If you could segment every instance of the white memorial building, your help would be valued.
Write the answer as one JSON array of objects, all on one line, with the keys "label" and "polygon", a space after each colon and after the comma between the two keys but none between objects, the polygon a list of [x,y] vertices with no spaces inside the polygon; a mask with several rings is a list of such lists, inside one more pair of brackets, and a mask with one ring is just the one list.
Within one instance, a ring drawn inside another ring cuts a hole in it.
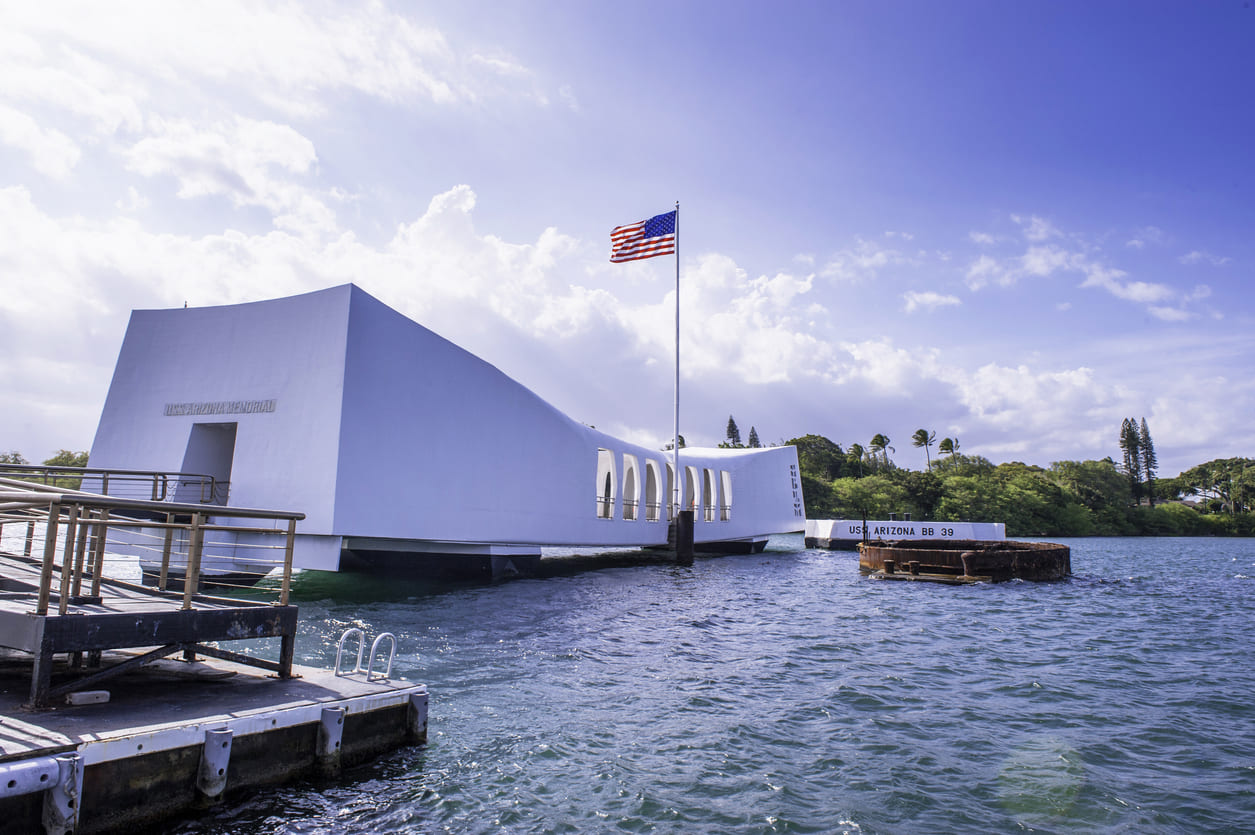
[{"label": "white memorial building", "polygon": [[[539,559],[542,546],[653,546],[666,545],[675,479],[669,453],[622,441],[571,419],[502,372],[395,311],[352,284],[297,296],[229,306],[133,311],[90,453],[90,467],[208,474],[225,487],[216,498],[218,504],[303,511],[294,561],[301,568],[333,571],[358,567],[402,567],[432,559],[477,561],[497,577]],[[770,533],[801,531],[805,523],[796,449],[787,446],[757,449],[681,449],[681,506],[694,509],[694,542],[698,548],[732,551],[760,549]],[[218,568],[248,570],[242,548],[217,554]]]}]

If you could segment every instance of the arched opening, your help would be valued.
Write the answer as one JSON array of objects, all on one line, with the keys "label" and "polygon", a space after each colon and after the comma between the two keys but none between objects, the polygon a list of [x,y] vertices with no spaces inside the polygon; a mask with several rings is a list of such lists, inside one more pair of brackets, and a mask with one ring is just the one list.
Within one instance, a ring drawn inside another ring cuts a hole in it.
[{"label": "arched opening", "polygon": [[703,516],[706,522],[715,522],[716,506],[718,504],[717,493],[717,485],[715,479],[715,472],[711,469],[703,469]]},{"label": "arched opening", "polygon": [[720,517],[722,521],[729,521],[731,513],[732,501],[733,494],[732,489],[732,480],[730,472],[721,470],[720,475],[722,494],[722,499],[720,513]]},{"label": "arched opening", "polygon": [[622,494],[623,500],[623,508],[622,515],[624,520],[634,521],[638,519],[639,494],[638,469],[637,457],[626,453],[623,457],[624,469],[624,481]]},{"label": "arched opening", "polygon": [[659,522],[661,507],[659,489],[659,475],[657,462],[651,460],[646,460],[646,469],[645,498],[646,520],[652,522]]},{"label": "arched opening", "polygon": [[685,469],[686,476],[685,483],[685,492],[682,500],[684,508],[694,512],[694,521],[699,521],[701,517],[698,510],[703,501],[700,488],[701,483],[698,468],[688,465]]},{"label": "arched opening", "polygon": [[612,519],[615,501],[615,463],[613,454],[609,449],[598,448],[597,475],[595,485],[596,492],[597,518]]}]

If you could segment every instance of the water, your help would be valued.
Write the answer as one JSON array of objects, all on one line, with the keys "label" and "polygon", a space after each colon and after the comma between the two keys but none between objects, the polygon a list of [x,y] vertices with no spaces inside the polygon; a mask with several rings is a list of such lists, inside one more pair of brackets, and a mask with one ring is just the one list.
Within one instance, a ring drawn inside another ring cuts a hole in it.
[{"label": "water", "polygon": [[699,559],[692,568],[650,564],[484,586],[443,586],[306,574],[297,583],[303,625],[297,648],[301,663],[331,666],[339,632],[351,625],[399,635],[397,671],[431,688],[429,742],[349,772],[345,781],[261,792],[178,825],[184,833],[563,832],[859,833],[1040,832],[1245,832],[1255,830],[1255,665],[1250,634],[1255,601],[1255,540],[1071,539],[1074,579],[1054,584],[1013,583],[956,587],[862,579],[853,554],[802,549],[801,537],[781,537],[761,555]]}]

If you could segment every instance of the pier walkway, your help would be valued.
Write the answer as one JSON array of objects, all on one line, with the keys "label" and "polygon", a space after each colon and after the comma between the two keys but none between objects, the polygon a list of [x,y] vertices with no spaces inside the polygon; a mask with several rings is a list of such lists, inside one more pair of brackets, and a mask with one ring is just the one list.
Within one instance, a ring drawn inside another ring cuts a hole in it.
[{"label": "pier walkway", "polygon": [[[193,476],[79,470],[37,474],[13,467],[17,478],[0,477],[0,835],[43,831],[49,835],[127,831],[214,804],[227,792],[272,785],[306,775],[336,776],[342,768],[427,738],[427,688],[389,678],[397,640],[392,638],[386,672],[374,672],[376,646],[363,670],[361,632],[357,664],[351,669],[327,671],[293,665],[297,610],[288,600],[296,525],[304,514],[222,506],[225,484],[200,489]],[[113,490],[140,482],[143,498],[79,491],[80,484]],[[258,573],[248,578],[220,566],[239,566],[241,553]],[[240,586],[213,596],[204,591]]]},{"label": "pier walkway", "polygon": [[[287,603],[293,544],[298,513],[112,497],[0,477],[0,647],[27,652],[32,659],[28,707],[43,708],[73,692],[89,689],[131,668],[180,652],[187,662],[204,655],[254,666],[290,677],[298,610]],[[199,593],[206,580],[202,567],[207,537],[224,536],[238,541],[242,533],[256,541],[267,536],[278,541],[268,546],[281,554],[279,587],[265,600],[216,597]],[[137,549],[143,547],[142,535],[154,539],[152,564],[160,563],[156,589],[108,575],[110,566],[128,571],[139,580]],[[216,643],[259,638],[280,638],[278,659],[265,659],[224,649]],[[101,664],[104,650],[143,647],[147,651],[108,667]],[[63,682],[53,686],[54,666],[58,654],[66,661],[54,670]],[[214,510],[231,514],[223,521],[209,516]],[[175,578],[181,591],[170,588]],[[4,534],[16,526],[16,536]]]}]

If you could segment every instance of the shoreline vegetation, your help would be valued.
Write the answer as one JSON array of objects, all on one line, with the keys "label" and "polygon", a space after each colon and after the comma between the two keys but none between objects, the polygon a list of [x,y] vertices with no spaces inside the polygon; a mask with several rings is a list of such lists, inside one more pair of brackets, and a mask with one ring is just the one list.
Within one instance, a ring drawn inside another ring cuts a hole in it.
[{"label": "shoreline vegetation", "polygon": [[[1112,460],[1058,461],[1046,468],[1014,462],[995,465],[981,456],[958,453],[957,443],[945,438],[937,460],[926,454],[926,471],[903,469],[890,459],[888,439],[878,434],[868,450],[854,443],[847,450],[824,436],[808,435],[782,442],[797,447],[807,518],[888,518],[888,513],[909,513],[918,520],[1004,522],[1008,537],[1149,536],[1255,536],[1255,460],[1244,458],[1218,459],[1193,467],[1174,478],[1139,477],[1127,451],[1123,465]],[[916,433],[916,445],[928,449],[932,433]]]}]

